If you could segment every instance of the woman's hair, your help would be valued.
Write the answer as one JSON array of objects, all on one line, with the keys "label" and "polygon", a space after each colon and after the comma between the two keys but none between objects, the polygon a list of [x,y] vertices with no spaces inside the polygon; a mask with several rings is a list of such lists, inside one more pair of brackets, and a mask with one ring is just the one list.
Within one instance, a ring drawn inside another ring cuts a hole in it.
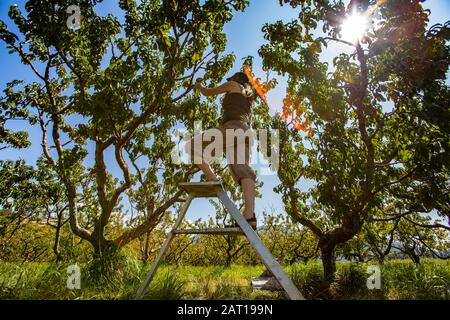
[{"label": "woman's hair", "polygon": [[256,98],[256,96],[253,89],[252,85],[250,83],[246,83],[245,85],[244,83],[245,96],[247,99],[250,105],[252,105],[254,102]]},{"label": "woman's hair", "polygon": [[256,97],[254,93],[253,88],[247,76],[244,72],[237,72],[231,77],[226,79],[229,81],[235,81],[242,85],[244,88],[244,94],[246,97],[249,103],[252,104],[255,100]]}]

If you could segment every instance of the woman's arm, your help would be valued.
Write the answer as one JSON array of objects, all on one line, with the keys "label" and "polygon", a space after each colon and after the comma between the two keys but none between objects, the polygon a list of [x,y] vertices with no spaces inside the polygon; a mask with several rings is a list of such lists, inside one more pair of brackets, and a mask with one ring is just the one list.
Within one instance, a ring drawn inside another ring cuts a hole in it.
[{"label": "woman's arm", "polygon": [[201,85],[201,81],[197,81],[195,84],[195,88],[200,90],[203,95],[208,96],[213,96],[218,95],[223,93],[234,92],[234,91],[238,92],[240,92],[236,90],[240,90],[241,89],[235,87],[237,86],[231,81],[229,81],[217,87],[213,88],[208,88],[204,87]]}]

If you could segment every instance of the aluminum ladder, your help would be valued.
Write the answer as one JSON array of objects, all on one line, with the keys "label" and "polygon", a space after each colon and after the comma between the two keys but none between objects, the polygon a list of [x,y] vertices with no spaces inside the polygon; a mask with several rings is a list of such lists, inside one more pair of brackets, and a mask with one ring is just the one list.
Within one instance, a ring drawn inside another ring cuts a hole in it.
[{"label": "aluminum ladder", "polygon": [[[171,231],[162,246],[146,278],[136,293],[135,299],[141,299],[152,280],[159,266],[162,259],[166,253],[171,242],[177,234],[243,234],[254,248],[269,271],[273,274],[285,291],[291,300],[306,300],[294,284],[257,235],[253,229],[247,222],[238,209],[228,196],[220,182],[185,182],[178,185],[188,193],[188,197],[184,204],[180,213]],[[178,228],[184,218],[191,203],[194,198],[204,198],[206,197],[217,197],[223,204],[232,217],[240,227],[232,228],[185,229]]]}]

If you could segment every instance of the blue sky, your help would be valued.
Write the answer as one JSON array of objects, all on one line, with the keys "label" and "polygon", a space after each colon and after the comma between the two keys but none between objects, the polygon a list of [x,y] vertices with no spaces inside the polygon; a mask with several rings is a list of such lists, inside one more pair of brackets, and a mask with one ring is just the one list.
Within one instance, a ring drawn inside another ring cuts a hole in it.
[{"label": "blue sky", "polygon": [[[261,45],[265,43],[261,29],[264,24],[280,20],[289,21],[296,18],[298,11],[288,6],[280,6],[278,0],[251,0],[250,5],[243,13],[239,12],[234,15],[233,20],[224,27],[228,40],[226,51],[236,53],[236,67],[230,73],[234,72],[240,67],[242,58],[251,55],[255,57],[254,73],[258,76],[263,76],[260,59],[257,52]],[[14,121],[8,127],[18,130],[29,130],[32,143],[31,147],[19,150],[9,149],[1,151],[0,159],[24,159],[30,164],[34,164],[41,153],[40,141],[41,137],[40,129],[36,126],[32,127],[23,122]],[[27,68],[22,65],[17,57],[9,55],[3,43],[0,43],[0,90],[4,89],[7,82],[16,79],[23,79],[27,81],[32,81],[36,80]],[[272,189],[278,184],[278,179],[274,176],[263,176],[259,178],[264,184],[261,190],[263,197],[256,201],[256,213],[260,218],[264,209],[272,208],[278,211],[283,211],[283,205],[280,198]],[[450,0],[427,0],[423,6],[431,10],[430,24],[443,23],[450,19]],[[195,200],[188,213],[190,219],[204,218],[213,213],[213,207],[205,200]],[[280,78],[278,87],[268,93],[268,102],[273,110],[280,110],[285,92],[284,80]],[[18,4],[21,9],[26,1],[0,0],[0,19],[12,27],[12,23],[7,16],[9,5]],[[121,14],[116,5],[117,1],[111,0],[106,0],[97,6],[97,12],[102,15],[108,13]],[[328,51],[324,53],[324,59],[328,60],[332,56],[346,49],[338,45],[328,47]],[[106,160],[114,175],[121,176],[111,153],[107,153]],[[304,188],[311,187],[311,182],[305,182]],[[92,162],[92,152],[89,156]]]}]

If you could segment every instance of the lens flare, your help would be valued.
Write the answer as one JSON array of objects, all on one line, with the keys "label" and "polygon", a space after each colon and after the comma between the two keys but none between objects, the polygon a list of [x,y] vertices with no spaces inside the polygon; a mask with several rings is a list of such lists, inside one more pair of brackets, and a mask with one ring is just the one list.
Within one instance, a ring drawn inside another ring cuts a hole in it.
[{"label": "lens flare", "polygon": [[341,38],[346,41],[353,43],[355,43],[361,39],[364,35],[368,27],[368,23],[367,16],[359,14],[354,11],[351,16],[348,17],[343,23],[341,27]]},{"label": "lens flare", "polygon": [[[296,129],[304,132],[311,136],[314,132],[310,127],[311,121],[304,116],[301,102],[288,93],[283,101],[283,105],[282,109],[281,118],[286,122],[288,126],[292,125]],[[253,73],[250,65],[244,64],[243,69],[254,89],[263,102],[270,108],[268,104],[267,99],[266,93],[270,90],[272,86],[269,82],[262,82],[260,78],[256,78]]]},{"label": "lens flare", "polygon": [[375,11],[377,9],[387,1],[388,0],[379,0],[378,2],[368,9],[367,14],[368,16],[372,15]]},{"label": "lens flare", "polygon": [[243,69],[253,87],[261,99],[267,104],[267,99],[266,94],[270,89],[270,85],[266,83],[261,83],[261,81],[259,78],[255,78],[253,74],[252,70],[250,66],[246,64],[244,64]]}]

